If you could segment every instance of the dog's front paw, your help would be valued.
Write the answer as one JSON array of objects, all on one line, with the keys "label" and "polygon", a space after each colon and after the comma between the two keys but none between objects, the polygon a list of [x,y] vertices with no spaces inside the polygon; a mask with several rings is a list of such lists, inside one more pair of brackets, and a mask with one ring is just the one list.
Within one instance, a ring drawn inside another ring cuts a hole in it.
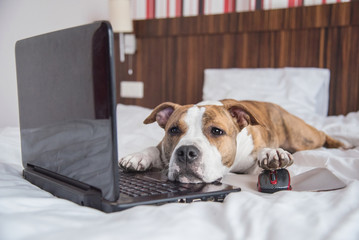
[{"label": "dog's front paw", "polygon": [[158,149],[154,147],[150,147],[141,152],[134,153],[120,159],[119,162],[119,166],[127,170],[134,171],[145,171],[149,169],[154,165],[156,165],[156,161],[158,161],[159,157],[159,153]]},{"label": "dog's front paw", "polygon": [[127,170],[138,171],[144,171],[151,168],[151,163],[150,159],[147,158],[146,155],[141,152],[137,153],[131,154],[119,160],[119,166],[120,166]]},{"label": "dog's front paw", "polygon": [[258,162],[259,167],[264,169],[267,170],[275,170],[281,168],[285,168],[293,164],[293,159],[292,155],[288,152],[280,148],[274,149],[268,148],[264,148],[259,151],[257,156]]}]

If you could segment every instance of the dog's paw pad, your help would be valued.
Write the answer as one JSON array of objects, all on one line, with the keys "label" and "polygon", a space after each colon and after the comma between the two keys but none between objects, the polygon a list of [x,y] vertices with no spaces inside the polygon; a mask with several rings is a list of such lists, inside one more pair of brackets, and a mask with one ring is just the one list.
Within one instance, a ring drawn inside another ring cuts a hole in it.
[{"label": "dog's paw pad", "polygon": [[259,167],[260,167],[267,170],[273,170],[290,166],[293,162],[293,158],[291,154],[288,152],[280,148],[274,149],[268,148],[264,148],[258,152],[258,163]]},{"label": "dog's paw pad", "polygon": [[127,170],[136,171],[144,171],[150,168],[151,168],[151,161],[146,154],[139,152],[140,153],[135,153],[127,156],[119,160],[119,166],[122,167]]}]

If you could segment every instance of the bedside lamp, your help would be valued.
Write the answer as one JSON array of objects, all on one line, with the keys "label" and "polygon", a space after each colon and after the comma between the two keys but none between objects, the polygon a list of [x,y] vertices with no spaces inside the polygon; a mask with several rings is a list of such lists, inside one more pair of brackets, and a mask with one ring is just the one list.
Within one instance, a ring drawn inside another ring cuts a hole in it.
[{"label": "bedside lamp", "polygon": [[[134,34],[128,34],[124,35],[124,33],[129,33],[133,32],[133,24],[131,16],[130,0],[109,0],[110,12],[110,21],[114,32],[119,34],[120,63],[125,61],[125,53],[130,54],[134,54],[136,46]],[[132,73],[132,69],[130,69],[129,72],[130,76]]]}]

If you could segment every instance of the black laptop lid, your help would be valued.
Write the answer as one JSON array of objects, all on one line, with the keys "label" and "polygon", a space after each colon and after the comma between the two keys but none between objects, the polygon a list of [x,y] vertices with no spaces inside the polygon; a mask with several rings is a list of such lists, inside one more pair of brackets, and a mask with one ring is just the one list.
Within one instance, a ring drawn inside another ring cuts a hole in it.
[{"label": "black laptop lid", "polygon": [[24,168],[29,164],[34,165],[85,183],[100,189],[104,198],[110,201],[118,199],[117,149],[116,139],[115,92],[113,49],[113,34],[109,22],[97,22],[95,23],[50,33],[18,41],[16,45],[16,60],[18,87],[22,158]]}]

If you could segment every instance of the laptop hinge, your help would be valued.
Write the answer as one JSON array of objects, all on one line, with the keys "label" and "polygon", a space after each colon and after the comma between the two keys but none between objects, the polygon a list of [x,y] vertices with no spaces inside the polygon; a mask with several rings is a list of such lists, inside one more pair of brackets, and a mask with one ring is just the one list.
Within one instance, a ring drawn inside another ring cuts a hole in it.
[{"label": "laptop hinge", "polygon": [[98,189],[83,183],[66,177],[45,169],[29,164],[27,166],[23,171],[23,177],[30,182],[44,190],[49,192],[57,197],[66,199],[74,202],[80,205],[94,208],[102,210],[102,195],[100,190]]}]

